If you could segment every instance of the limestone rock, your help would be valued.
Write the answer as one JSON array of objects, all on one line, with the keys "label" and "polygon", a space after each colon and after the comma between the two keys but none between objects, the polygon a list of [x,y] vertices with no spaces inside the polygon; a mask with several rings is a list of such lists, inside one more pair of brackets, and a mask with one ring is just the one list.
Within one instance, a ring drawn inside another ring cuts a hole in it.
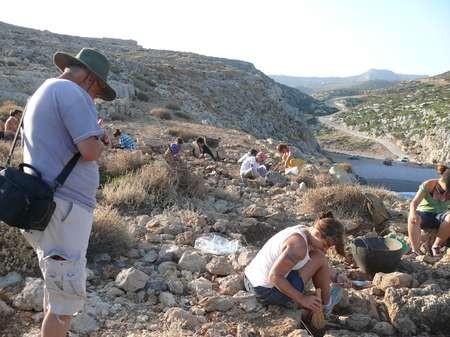
[{"label": "limestone rock", "polygon": [[228,295],[233,295],[239,291],[244,289],[243,278],[241,275],[229,275],[229,276],[222,278],[218,280],[219,284],[219,290],[221,294]]},{"label": "limestone rock", "polygon": [[233,298],[234,302],[238,304],[244,311],[249,312],[255,311],[256,309],[260,307],[260,305],[257,300],[255,294],[251,293],[242,290],[238,292],[233,296]]},{"label": "limestone rock", "polygon": [[402,288],[398,289],[391,287],[386,290],[384,298],[384,302],[387,308],[390,320],[393,326],[403,335],[413,335],[420,331],[428,331],[438,333],[447,331],[450,318],[450,294],[447,292],[439,292],[433,287],[429,287],[414,289],[410,289]]},{"label": "limestone rock", "polygon": [[212,290],[212,283],[208,280],[202,277],[192,281],[189,283],[189,287],[194,293],[197,297],[202,297],[211,294]]},{"label": "limestone rock", "polygon": [[206,263],[207,263],[205,258],[199,253],[195,251],[186,251],[181,257],[178,263],[181,269],[190,270],[188,271],[197,272],[201,272],[205,270]]},{"label": "limestone rock", "polygon": [[229,297],[225,296],[209,296],[204,298],[198,303],[201,305],[205,308],[206,312],[218,311],[225,312],[232,308],[234,304],[233,300]]},{"label": "limestone rock", "polygon": [[337,166],[332,166],[329,171],[329,175],[330,174],[341,184],[345,184],[345,185],[358,183],[357,182],[357,180],[355,176],[351,173],[350,173],[343,169]]},{"label": "limestone rock", "polygon": [[4,301],[0,299],[0,318],[3,317],[9,316],[13,314],[14,314],[14,309],[7,305]]},{"label": "limestone rock", "polygon": [[386,322],[377,322],[373,327],[373,331],[379,335],[384,336],[391,336],[395,335],[395,330],[393,326],[390,323]]},{"label": "limestone rock", "polygon": [[12,286],[14,286],[21,282],[22,282],[23,279],[21,275],[18,273],[14,271],[15,272],[11,272],[6,275],[2,277],[0,277],[0,289],[6,288]]},{"label": "limestone rock", "polygon": [[349,290],[344,290],[343,298],[340,303],[337,304],[336,308],[361,314],[367,315],[374,319],[379,320],[376,301],[374,297],[365,291],[359,291],[351,289]]},{"label": "limestone rock", "polygon": [[266,208],[260,207],[255,204],[253,204],[244,209],[243,214],[245,217],[254,218],[259,218],[267,216],[268,213]]},{"label": "limestone rock", "polygon": [[13,306],[21,310],[26,310],[43,311],[43,293],[44,281],[39,278],[32,278],[28,277],[25,281],[25,286],[21,292],[14,298]]},{"label": "limestone rock", "polygon": [[199,328],[206,320],[202,317],[196,316],[189,312],[180,308],[170,308],[164,315],[164,320],[170,325],[174,324],[179,325],[183,328],[188,329],[195,330]]},{"label": "limestone rock", "polygon": [[233,271],[232,265],[230,263],[227,258],[222,256],[217,256],[219,257],[213,257],[210,262],[206,265],[206,270],[212,274],[214,275],[221,276],[226,276],[232,273]]},{"label": "limestone rock", "polygon": [[412,276],[408,274],[399,272],[387,273],[382,273],[380,272],[375,274],[373,281],[374,286],[383,290],[385,290],[389,287],[400,288],[407,287],[411,287],[413,280]]},{"label": "limestone rock", "polygon": [[310,335],[307,330],[301,329],[297,329],[288,334],[287,337],[310,337]]},{"label": "limestone rock", "polygon": [[184,287],[183,283],[179,280],[175,279],[171,279],[167,281],[167,284],[170,292],[177,295],[182,295],[184,292]]},{"label": "limestone rock", "polygon": [[143,289],[150,278],[147,274],[133,267],[128,269],[124,269],[116,276],[115,284],[119,287],[123,289],[127,292],[134,292],[138,290]]},{"label": "limestone rock", "polygon": [[380,337],[376,334],[371,332],[354,332],[346,330],[328,330],[330,331],[326,331],[323,337]]},{"label": "limestone rock", "polygon": [[169,292],[162,292],[159,296],[159,300],[161,304],[165,307],[172,307],[176,305],[176,300],[173,294]]},{"label": "limestone rock", "polygon": [[366,329],[371,323],[371,319],[369,316],[361,314],[355,313],[343,319],[343,321],[347,327],[351,329],[351,330],[360,331],[366,330]]}]

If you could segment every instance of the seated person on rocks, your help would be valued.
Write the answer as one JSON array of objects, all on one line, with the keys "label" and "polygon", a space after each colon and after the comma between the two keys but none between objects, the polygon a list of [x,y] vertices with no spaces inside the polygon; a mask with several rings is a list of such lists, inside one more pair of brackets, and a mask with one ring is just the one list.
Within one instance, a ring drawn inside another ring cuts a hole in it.
[{"label": "seated person on rocks", "polygon": [[206,145],[205,140],[203,137],[199,137],[196,141],[193,142],[194,147],[193,149],[193,153],[194,157],[201,158],[205,157],[206,153],[207,154],[215,161],[219,160],[218,159],[213,153],[210,148]]},{"label": "seated person on rocks", "polygon": [[119,148],[129,150],[135,150],[136,146],[134,140],[127,134],[119,129],[116,129],[113,135],[115,139],[119,138],[118,147]]},{"label": "seated person on rocks", "polygon": [[265,177],[267,173],[267,170],[264,163],[267,159],[266,154],[262,152],[258,152],[255,157],[249,156],[241,165],[240,172],[240,176],[243,178],[255,179],[259,177]]},{"label": "seated person on rocks", "polygon": [[421,241],[421,229],[432,229],[437,230],[436,238],[431,248],[433,256],[438,256],[442,255],[442,251],[450,234],[450,214],[449,210],[450,202],[450,168],[444,165],[438,165],[437,168],[440,178],[428,180],[421,184],[418,191],[410,204],[410,208],[408,220],[408,232],[412,253],[416,255],[421,255],[420,249]]},{"label": "seated person on rocks", "polygon": [[251,150],[243,155],[237,162],[240,164],[246,160],[247,158],[251,157],[255,157],[257,155],[258,151],[255,149],[251,149]]},{"label": "seated person on rocks", "polygon": [[182,151],[182,147],[184,142],[182,138],[178,137],[175,143],[171,143],[168,148],[165,154],[168,155],[170,154],[171,155],[175,157],[181,155]]},{"label": "seated person on rocks", "polygon": [[22,110],[18,109],[14,109],[10,111],[10,116],[7,120],[4,126],[4,138],[7,139],[13,139],[16,133],[17,129],[19,125],[22,114]]},{"label": "seated person on rocks", "polygon": [[[329,266],[327,258],[325,254],[329,248],[334,247],[340,255],[344,255],[345,227],[329,212],[319,216],[312,227],[306,227],[300,225],[289,227],[279,232],[267,241],[245,270],[244,284],[247,290],[255,293],[256,297],[265,305],[283,305],[289,302],[293,302],[301,307],[313,312],[322,309],[329,314],[342,297],[342,288],[337,285],[329,286],[332,281],[344,287],[351,287],[349,279],[342,273],[338,272]],[[314,295],[304,295],[305,286],[310,280],[313,282],[314,286],[321,289],[321,299]]]},{"label": "seated person on rocks", "polygon": [[279,144],[277,147],[278,152],[282,155],[281,165],[280,169],[285,171],[286,174],[293,173],[293,174],[297,174],[299,173],[299,169],[304,165],[304,160],[303,160],[299,158],[295,157],[294,151],[291,149],[285,144]]}]

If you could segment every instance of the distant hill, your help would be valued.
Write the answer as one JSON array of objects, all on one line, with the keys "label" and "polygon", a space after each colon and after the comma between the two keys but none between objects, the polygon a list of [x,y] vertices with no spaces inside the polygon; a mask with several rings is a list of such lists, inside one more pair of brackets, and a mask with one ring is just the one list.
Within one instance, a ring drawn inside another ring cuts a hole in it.
[{"label": "distant hill", "polygon": [[360,130],[365,131],[377,136],[389,136],[401,142],[407,152],[411,153],[420,160],[428,162],[450,162],[450,71],[440,75],[412,81],[402,82],[383,90],[378,90],[359,97],[345,99],[347,104],[350,108],[348,112],[341,112],[340,116],[345,123]]},{"label": "distant hill", "polygon": [[351,88],[363,86],[373,89],[377,89],[386,87],[386,82],[392,83],[409,80],[413,80],[428,77],[425,75],[408,75],[395,73],[389,70],[377,69],[371,69],[360,75],[345,77],[299,77],[280,75],[270,75],[270,77],[280,83],[296,88],[309,94],[317,92],[324,91],[346,88]]}]

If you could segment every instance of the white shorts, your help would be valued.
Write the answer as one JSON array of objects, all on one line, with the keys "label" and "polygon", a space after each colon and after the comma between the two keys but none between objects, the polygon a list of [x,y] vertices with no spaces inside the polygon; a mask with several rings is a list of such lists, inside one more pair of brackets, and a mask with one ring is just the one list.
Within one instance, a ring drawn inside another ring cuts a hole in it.
[{"label": "white shorts", "polygon": [[[86,255],[93,218],[93,213],[74,203],[58,198],[54,198],[56,205],[55,211],[45,231],[35,231],[23,232],[24,236],[35,250],[39,260],[39,264],[44,280],[44,310],[49,311],[57,315],[73,315],[82,309],[86,298]],[[62,258],[57,260],[54,256]]]}]

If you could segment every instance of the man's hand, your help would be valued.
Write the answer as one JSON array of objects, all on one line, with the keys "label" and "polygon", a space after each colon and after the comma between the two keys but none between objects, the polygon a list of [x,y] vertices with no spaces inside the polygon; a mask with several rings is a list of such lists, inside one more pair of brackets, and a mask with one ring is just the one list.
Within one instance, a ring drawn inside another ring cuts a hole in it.
[{"label": "man's hand", "polygon": [[110,142],[109,138],[106,132],[105,130],[105,132],[101,138],[100,139],[101,142],[106,146],[107,146],[111,143]]},{"label": "man's hand", "polygon": [[304,295],[301,300],[298,304],[300,305],[304,308],[313,312],[321,310],[322,308],[321,300],[317,296],[313,295]]}]

